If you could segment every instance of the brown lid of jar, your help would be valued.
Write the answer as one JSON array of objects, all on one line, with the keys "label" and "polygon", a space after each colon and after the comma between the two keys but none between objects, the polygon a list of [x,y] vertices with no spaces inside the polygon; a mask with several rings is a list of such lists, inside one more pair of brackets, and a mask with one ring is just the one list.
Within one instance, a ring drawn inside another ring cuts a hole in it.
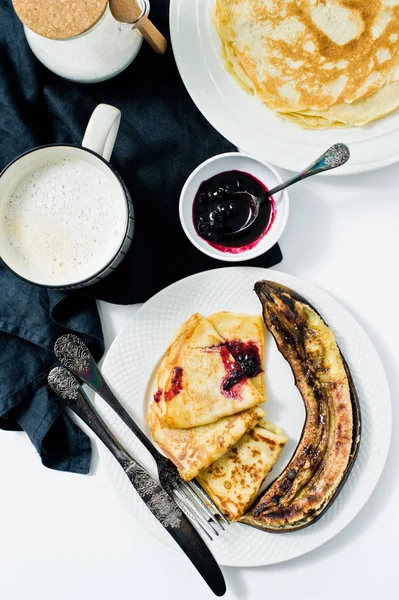
[{"label": "brown lid of jar", "polygon": [[76,36],[86,31],[96,24],[103,15],[109,0],[12,0],[16,13],[25,26],[36,33],[44,37],[61,40]]}]

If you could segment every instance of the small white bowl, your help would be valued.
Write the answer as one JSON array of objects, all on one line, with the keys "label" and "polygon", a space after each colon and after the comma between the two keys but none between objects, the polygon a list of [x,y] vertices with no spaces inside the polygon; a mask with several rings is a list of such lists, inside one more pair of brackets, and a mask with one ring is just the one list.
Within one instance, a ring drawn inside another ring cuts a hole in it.
[{"label": "small white bowl", "polygon": [[286,190],[274,195],[276,213],[274,221],[266,235],[252,248],[236,253],[218,250],[199,236],[195,229],[193,221],[193,202],[196,194],[202,182],[219,173],[226,171],[237,170],[249,173],[261,181],[270,189],[282,182],[280,175],[271,165],[248,155],[238,152],[233,152],[217,155],[205,161],[194,170],[185,182],[180,196],[179,211],[180,220],[184,231],[192,243],[200,250],[207,255],[220,260],[231,262],[240,262],[254,258],[266,252],[278,241],[286,225],[289,212],[289,198]]}]

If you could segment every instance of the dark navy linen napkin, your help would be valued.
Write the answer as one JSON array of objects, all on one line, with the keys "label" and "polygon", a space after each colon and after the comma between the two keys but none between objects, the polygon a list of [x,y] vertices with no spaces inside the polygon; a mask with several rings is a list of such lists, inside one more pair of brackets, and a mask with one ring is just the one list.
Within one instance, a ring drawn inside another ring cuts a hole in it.
[{"label": "dark navy linen napkin", "polygon": [[71,331],[83,338],[90,348],[96,360],[100,359],[104,350],[101,324],[94,300],[76,295],[67,295],[62,292],[37,287],[24,282],[12,274],[4,266],[0,267],[0,428],[10,430],[24,430],[31,440],[45,466],[58,470],[87,473],[90,467],[91,453],[91,441],[63,410],[58,398],[47,385],[47,375],[56,362],[53,352],[54,343],[60,335]]},{"label": "dark navy linen napkin", "polygon": [[[124,72],[109,81],[91,85],[74,83],[63,79],[50,72],[35,59],[28,46],[20,23],[14,14],[10,0],[0,0],[0,27],[4,68],[0,83],[3,89],[0,99],[0,153],[3,166],[18,154],[36,145],[55,142],[80,143],[89,117],[97,104],[104,102],[118,107],[122,113],[121,125],[111,161],[123,178],[132,196],[136,218],[136,227],[131,249],[119,268],[105,280],[87,290],[88,295],[115,303],[127,304],[144,301],[169,284],[194,273],[231,264],[208,257],[195,248],[185,235],[180,224],[178,212],[179,195],[185,181],[193,169],[210,156],[235,149],[203,117],[189,96],[179,76],[170,45],[168,22],[169,0],[151,0],[151,18],[169,40],[169,46],[166,55],[158,55],[144,42],[138,56]],[[282,261],[282,254],[276,245],[272,250],[247,264],[268,267]]]}]

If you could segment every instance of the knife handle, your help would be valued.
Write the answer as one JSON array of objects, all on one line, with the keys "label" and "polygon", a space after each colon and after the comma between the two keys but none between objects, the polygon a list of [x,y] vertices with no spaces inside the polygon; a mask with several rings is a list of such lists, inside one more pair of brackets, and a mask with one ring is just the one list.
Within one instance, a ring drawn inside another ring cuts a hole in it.
[{"label": "knife handle", "polygon": [[[146,470],[130,456],[114,437],[90,401],[83,389],[79,386],[75,391],[75,396],[66,399],[67,405],[79,416],[107,447],[122,467],[130,482],[136,490],[141,498],[152,513],[181,546],[180,538],[176,539],[174,529],[180,529],[183,514],[176,502]],[[193,538],[190,543],[196,544]],[[187,549],[183,546],[183,550],[187,553]]]},{"label": "knife handle", "polygon": [[104,444],[113,455],[124,470],[125,472],[138,464],[125,450],[114,437],[96,410],[83,390],[79,387],[74,398],[71,397],[66,399],[66,403],[73,412],[83,420],[86,424]]},{"label": "knife handle", "polygon": [[137,462],[133,459],[112,434],[92,404],[76,378],[66,369],[62,367],[56,367],[49,374],[48,381],[53,390],[62,398],[70,409],[85,422],[88,427],[95,433],[117,460],[122,467],[129,480],[149,509],[154,515],[174,538],[173,528],[180,528],[183,513],[174,500],[148,472]]},{"label": "knife handle", "polygon": [[73,334],[66,334],[57,339],[54,350],[57,357],[62,364],[80,378],[90,387],[111,407],[127,426],[131,430],[150,453],[157,463],[164,460],[164,457],[160,454],[151,441],[142,430],[135,422],[127,411],[115,396],[102,375],[94,359],[85,343],[77,336]]},{"label": "knife handle", "polygon": [[180,522],[180,518],[182,513],[171,497],[165,492],[157,481],[138,463],[133,459],[114,437],[90,401],[83,389],[79,386],[74,397],[66,400],[68,406],[80,417],[105,445],[122,467],[130,482],[139,494],[150,510],[163,525],[167,528]]}]

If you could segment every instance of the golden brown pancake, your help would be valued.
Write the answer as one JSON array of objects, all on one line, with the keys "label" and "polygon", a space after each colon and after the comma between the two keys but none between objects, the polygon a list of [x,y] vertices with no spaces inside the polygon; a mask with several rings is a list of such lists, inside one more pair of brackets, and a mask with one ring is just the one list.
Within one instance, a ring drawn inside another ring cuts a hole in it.
[{"label": "golden brown pancake", "polygon": [[399,105],[399,2],[395,0],[289,0],[216,0],[215,20],[230,70],[263,102],[283,117],[310,128],[362,125],[395,110]]},{"label": "golden brown pancake", "polygon": [[221,418],[250,408],[264,401],[264,397],[255,387],[248,378],[243,376],[239,366],[228,349],[224,340],[208,320],[196,312],[180,327],[160,364],[157,374],[153,409],[163,427],[176,428],[188,428],[213,423]]},{"label": "golden brown pancake", "polygon": [[187,481],[196,477],[198,473],[210,465],[226,452],[250,429],[264,416],[265,412],[262,408],[257,407],[220,419],[214,423],[189,429],[174,429],[162,427],[153,409],[154,404],[152,404],[149,412],[148,419],[151,433],[154,440],[177,467],[182,478]]},{"label": "golden brown pancake", "polygon": [[248,431],[233,447],[214,463],[198,475],[197,480],[205,489],[219,508],[233,521],[243,515],[255,499],[265,478],[271,470],[286,442],[287,438],[281,429],[262,420],[259,425]]}]

